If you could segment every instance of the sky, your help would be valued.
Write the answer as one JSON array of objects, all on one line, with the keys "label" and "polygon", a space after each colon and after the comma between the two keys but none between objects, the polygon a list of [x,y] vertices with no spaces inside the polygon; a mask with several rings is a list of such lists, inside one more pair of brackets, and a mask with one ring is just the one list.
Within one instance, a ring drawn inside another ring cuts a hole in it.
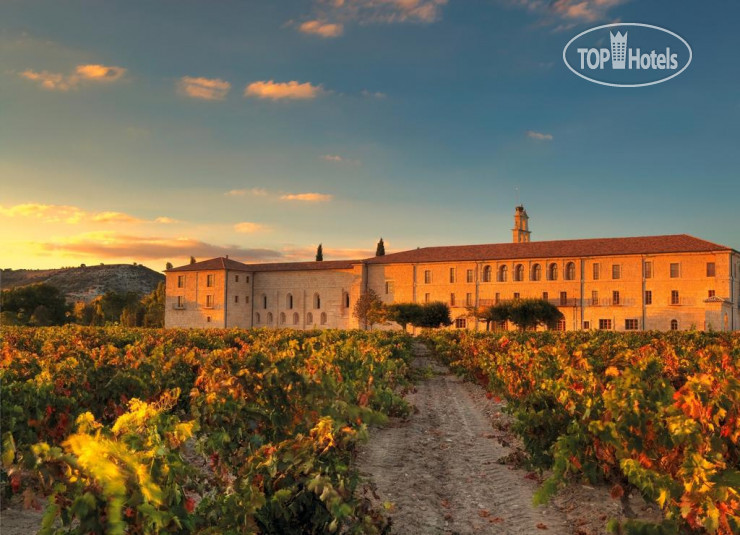
[{"label": "sky", "polygon": [[[155,269],[223,255],[249,262],[308,260],[322,242],[325,260],[370,257],[381,235],[389,252],[425,246],[510,242],[514,208],[521,201],[528,211],[533,240],[567,239],[685,233],[740,249],[738,146],[740,111],[740,64],[737,31],[740,2],[581,0],[1,0],[0,5],[0,267],[14,269],[139,262]],[[591,27],[616,21],[655,24],[680,34],[693,48],[693,62],[683,74],[665,83],[641,88],[617,88],[594,85],[574,75],[562,62],[563,47],[572,37]]]}]

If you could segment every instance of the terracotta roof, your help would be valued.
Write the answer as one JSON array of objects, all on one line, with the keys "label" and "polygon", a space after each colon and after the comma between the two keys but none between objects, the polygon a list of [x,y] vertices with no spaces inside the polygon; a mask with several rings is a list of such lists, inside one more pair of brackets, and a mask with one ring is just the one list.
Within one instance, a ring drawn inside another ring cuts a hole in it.
[{"label": "terracotta roof", "polygon": [[226,269],[236,271],[251,271],[245,264],[225,257],[219,257],[166,270],[167,272],[180,271],[197,271],[218,270],[222,270]]},{"label": "terracotta roof", "polygon": [[354,264],[361,263],[363,260],[343,260],[315,262],[317,261],[303,262],[275,263],[246,264],[227,258],[219,257],[166,270],[168,272],[193,271],[222,270],[253,272],[278,271],[318,270],[327,269],[351,269]]},{"label": "terracotta roof", "polygon": [[464,261],[479,261],[512,259],[581,257],[638,254],[650,254],[730,250],[732,249],[687,235],[673,235],[617,238],[545,241],[538,241],[526,243],[511,243],[431,247],[421,248],[368,259],[369,264]]}]

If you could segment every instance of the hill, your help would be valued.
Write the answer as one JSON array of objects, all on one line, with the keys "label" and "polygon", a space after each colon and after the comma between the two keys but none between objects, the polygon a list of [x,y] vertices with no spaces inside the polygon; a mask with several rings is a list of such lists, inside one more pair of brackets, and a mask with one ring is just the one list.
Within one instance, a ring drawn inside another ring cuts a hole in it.
[{"label": "hill", "polygon": [[110,291],[119,293],[134,292],[144,295],[153,291],[159,283],[165,280],[165,276],[142,265],[118,264],[54,269],[36,270],[3,270],[1,274],[0,286],[4,290],[40,283],[46,283],[59,288],[69,301],[81,301],[88,302],[98,296]]}]

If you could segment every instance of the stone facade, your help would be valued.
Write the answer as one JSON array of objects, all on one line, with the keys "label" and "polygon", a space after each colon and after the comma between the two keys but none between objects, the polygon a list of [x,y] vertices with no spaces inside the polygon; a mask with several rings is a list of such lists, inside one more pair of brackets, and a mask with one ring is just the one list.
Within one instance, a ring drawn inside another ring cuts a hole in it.
[{"label": "stone facade", "polygon": [[740,252],[686,235],[554,242],[530,242],[527,212],[517,206],[513,244],[427,248],[361,260],[247,265],[222,257],[167,271],[166,327],[286,327],[300,329],[329,328],[356,328],[360,325],[351,310],[362,293],[372,288],[384,303],[441,301],[450,305],[454,328],[480,329],[486,327],[470,316],[469,307],[479,307],[517,298],[545,298],[558,307],[566,318],[558,327],[564,330],[588,329],[631,330],[740,330]]}]

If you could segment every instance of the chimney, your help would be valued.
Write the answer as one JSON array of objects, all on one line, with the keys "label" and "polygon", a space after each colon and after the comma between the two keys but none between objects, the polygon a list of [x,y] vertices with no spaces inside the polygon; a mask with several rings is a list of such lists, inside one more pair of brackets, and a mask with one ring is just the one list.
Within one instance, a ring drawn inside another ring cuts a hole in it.
[{"label": "chimney", "polygon": [[530,236],[531,232],[528,227],[528,215],[522,204],[516,207],[514,219],[515,225],[512,230],[513,234],[513,243],[526,243],[530,242]]}]

